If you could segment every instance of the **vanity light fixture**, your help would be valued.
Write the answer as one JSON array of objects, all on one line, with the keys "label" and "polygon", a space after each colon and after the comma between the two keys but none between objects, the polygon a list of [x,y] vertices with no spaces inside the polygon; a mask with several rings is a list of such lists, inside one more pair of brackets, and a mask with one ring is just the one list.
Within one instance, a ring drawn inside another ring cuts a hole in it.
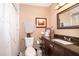
[{"label": "vanity light fixture", "polygon": [[68,3],[57,3],[56,7],[54,8],[58,10],[59,9]]}]

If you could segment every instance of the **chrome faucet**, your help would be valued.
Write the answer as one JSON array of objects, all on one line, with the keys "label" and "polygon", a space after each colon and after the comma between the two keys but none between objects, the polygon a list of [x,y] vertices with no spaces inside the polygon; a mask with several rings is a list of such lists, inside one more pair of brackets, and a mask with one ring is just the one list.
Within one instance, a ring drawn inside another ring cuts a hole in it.
[{"label": "chrome faucet", "polygon": [[71,38],[64,37],[64,40],[69,41],[71,41]]},{"label": "chrome faucet", "polygon": [[71,38],[69,38],[68,41],[71,41]]},{"label": "chrome faucet", "polygon": [[64,40],[67,40],[67,37],[64,37]]}]

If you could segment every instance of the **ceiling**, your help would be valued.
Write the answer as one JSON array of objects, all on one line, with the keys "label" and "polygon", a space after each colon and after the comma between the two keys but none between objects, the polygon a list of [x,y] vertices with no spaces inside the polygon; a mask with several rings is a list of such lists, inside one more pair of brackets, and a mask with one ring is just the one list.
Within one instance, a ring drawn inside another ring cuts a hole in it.
[{"label": "ceiling", "polygon": [[29,5],[40,6],[48,7],[53,3],[27,3],[27,5]]}]

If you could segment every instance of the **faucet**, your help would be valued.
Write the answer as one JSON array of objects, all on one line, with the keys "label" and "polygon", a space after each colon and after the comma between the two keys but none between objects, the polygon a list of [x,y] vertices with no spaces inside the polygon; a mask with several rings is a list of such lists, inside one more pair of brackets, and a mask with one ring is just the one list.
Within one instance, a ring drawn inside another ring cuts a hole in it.
[{"label": "faucet", "polygon": [[64,40],[67,40],[67,37],[64,37]]},{"label": "faucet", "polygon": [[71,38],[64,37],[65,40],[67,41],[71,41]]},{"label": "faucet", "polygon": [[68,41],[71,41],[71,38],[69,38]]}]

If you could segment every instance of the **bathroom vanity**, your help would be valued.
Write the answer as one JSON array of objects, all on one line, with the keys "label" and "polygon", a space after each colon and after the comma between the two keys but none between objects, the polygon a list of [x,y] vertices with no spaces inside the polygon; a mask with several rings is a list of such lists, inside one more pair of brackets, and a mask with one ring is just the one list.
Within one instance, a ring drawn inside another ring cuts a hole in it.
[{"label": "bathroom vanity", "polygon": [[[45,48],[43,49],[44,51],[45,56],[79,56],[79,43],[77,41],[71,42],[73,43],[69,42],[68,42],[62,39],[56,39],[58,38],[52,39],[50,41],[50,39],[44,36],[43,36],[40,38],[43,42],[42,41],[43,45]],[[61,44],[61,42],[62,42],[62,43]]]}]

